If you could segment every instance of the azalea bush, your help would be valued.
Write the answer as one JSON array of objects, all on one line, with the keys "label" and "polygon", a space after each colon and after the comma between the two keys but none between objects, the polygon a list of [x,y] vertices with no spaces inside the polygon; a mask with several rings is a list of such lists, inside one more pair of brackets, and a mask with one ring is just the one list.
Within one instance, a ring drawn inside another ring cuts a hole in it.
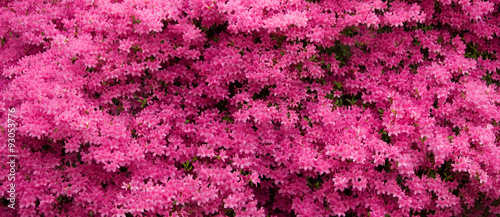
[{"label": "azalea bush", "polygon": [[[0,216],[305,216],[487,216],[500,214],[500,81],[500,0],[355,0],[8,0],[0,2],[0,164]],[[15,113],[15,208],[9,207],[9,154],[7,124],[13,109]]]}]

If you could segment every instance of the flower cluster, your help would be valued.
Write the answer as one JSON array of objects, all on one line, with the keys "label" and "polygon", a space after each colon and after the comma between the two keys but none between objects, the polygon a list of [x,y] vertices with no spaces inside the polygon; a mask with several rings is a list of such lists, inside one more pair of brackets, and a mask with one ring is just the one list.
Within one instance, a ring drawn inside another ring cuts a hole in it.
[{"label": "flower cluster", "polygon": [[[500,215],[500,37],[500,1],[404,0],[292,0],[75,0],[71,1],[3,0],[0,5],[0,144],[6,144],[7,108],[17,109],[16,148],[19,163],[16,173],[16,210],[0,205],[0,216],[239,216],[475,216]],[[6,198],[8,171],[0,171],[0,197]],[[0,164],[7,169],[7,145],[0,145]]]}]

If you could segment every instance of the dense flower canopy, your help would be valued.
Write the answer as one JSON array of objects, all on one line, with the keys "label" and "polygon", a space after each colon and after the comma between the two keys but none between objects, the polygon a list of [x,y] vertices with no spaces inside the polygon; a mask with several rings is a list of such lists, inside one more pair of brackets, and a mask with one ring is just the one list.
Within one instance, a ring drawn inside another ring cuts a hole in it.
[{"label": "dense flower canopy", "polygon": [[[500,214],[500,57],[500,0],[113,0],[0,0],[0,151],[0,178],[1,216],[349,216],[475,216]],[[7,206],[8,172],[7,122],[10,108],[16,108],[15,148],[18,162],[16,169],[16,205],[14,210]]]}]

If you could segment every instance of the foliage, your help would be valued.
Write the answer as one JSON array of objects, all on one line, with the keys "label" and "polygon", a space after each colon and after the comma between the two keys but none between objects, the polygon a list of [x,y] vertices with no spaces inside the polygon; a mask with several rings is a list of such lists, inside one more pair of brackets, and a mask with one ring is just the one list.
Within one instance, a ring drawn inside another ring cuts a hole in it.
[{"label": "foliage", "polygon": [[[7,207],[8,169],[0,170],[1,216],[189,216],[197,214],[207,216],[484,216],[500,214],[500,127],[500,63],[498,57],[500,45],[500,1],[459,1],[427,0],[415,1],[347,0],[343,1],[313,0],[286,1],[192,0],[77,0],[71,1],[7,0],[0,2],[0,142],[7,145],[7,120],[8,108],[17,109],[16,150],[19,164],[16,173],[16,211]],[[7,169],[7,154],[1,154],[0,164]],[[2,153],[7,153],[7,146],[1,144]]]}]

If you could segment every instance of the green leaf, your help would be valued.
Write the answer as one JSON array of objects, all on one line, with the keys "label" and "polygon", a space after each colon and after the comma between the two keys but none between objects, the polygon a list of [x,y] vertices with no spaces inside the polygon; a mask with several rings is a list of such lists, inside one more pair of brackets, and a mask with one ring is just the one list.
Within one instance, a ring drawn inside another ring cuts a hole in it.
[{"label": "green leaf", "polygon": [[308,60],[312,61],[317,62],[316,57],[318,56],[315,55],[313,56]]},{"label": "green leaf", "polygon": [[352,105],[354,105],[357,101],[357,99],[351,99],[353,100],[347,99],[346,100]]},{"label": "green leaf", "polygon": [[342,86],[341,82],[333,81],[339,90],[342,89]]},{"label": "green leaf", "polygon": [[134,24],[138,24],[142,22],[138,19],[136,19],[134,15],[132,15],[133,23]]},{"label": "green leaf", "polygon": [[336,106],[338,106],[339,107],[343,105],[343,101],[342,98],[339,98],[336,102]]},{"label": "green leaf", "polygon": [[136,100],[141,103],[141,108],[142,108],[146,107],[144,106],[147,105],[147,98],[143,98],[142,100],[140,99]]},{"label": "green leaf", "polygon": [[442,44],[444,40],[445,39],[441,36],[440,36],[437,41],[439,44]]},{"label": "green leaf", "polygon": [[435,171],[432,169],[431,168],[428,172],[428,177],[435,179],[436,179],[436,171]]},{"label": "green leaf", "polygon": [[192,165],[191,165],[189,160],[188,160],[184,163],[181,164],[183,165],[185,170],[188,171],[192,170],[193,169]]}]

